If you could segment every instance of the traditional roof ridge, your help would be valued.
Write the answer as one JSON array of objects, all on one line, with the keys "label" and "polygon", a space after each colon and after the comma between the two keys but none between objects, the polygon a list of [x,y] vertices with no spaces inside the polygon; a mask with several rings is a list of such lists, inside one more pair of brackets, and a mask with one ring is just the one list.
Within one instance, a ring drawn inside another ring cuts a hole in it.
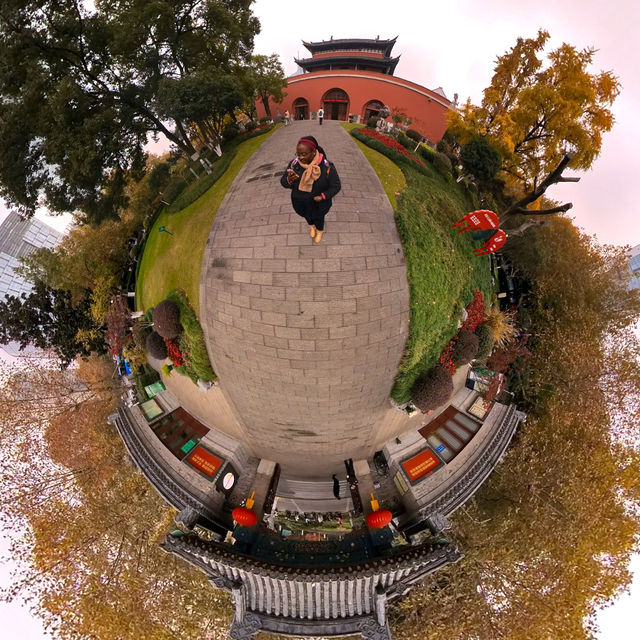
[{"label": "traditional roof ridge", "polygon": [[461,556],[456,546],[448,542],[444,544],[430,544],[412,545],[398,553],[371,559],[337,565],[329,565],[321,567],[303,566],[290,566],[260,559],[239,552],[228,544],[202,540],[193,533],[179,537],[169,535],[161,545],[166,551],[191,554],[205,557],[230,567],[247,569],[256,574],[294,578],[298,576],[305,581],[312,579],[323,581],[335,579],[336,575],[352,577],[358,574],[372,575],[380,571],[410,569],[425,563],[438,565],[444,562],[456,561]]},{"label": "traditional roof ridge", "polygon": [[383,40],[378,38],[348,38],[332,39],[315,42],[309,42],[302,40],[302,45],[312,53],[314,49],[320,49],[336,45],[353,44],[355,46],[360,45],[377,46],[380,48],[385,50],[386,55],[389,55],[397,40],[398,36],[393,37],[395,38]]}]

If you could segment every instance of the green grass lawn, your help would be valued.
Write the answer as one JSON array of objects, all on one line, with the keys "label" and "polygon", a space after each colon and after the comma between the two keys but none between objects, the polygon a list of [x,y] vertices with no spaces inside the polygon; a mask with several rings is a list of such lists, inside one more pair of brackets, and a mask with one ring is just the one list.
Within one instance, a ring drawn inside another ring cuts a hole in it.
[{"label": "green grass lawn", "polygon": [[436,364],[442,351],[456,332],[460,310],[471,301],[475,288],[481,289],[488,303],[492,293],[488,256],[475,257],[472,253],[477,244],[472,242],[470,232],[460,234],[451,226],[464,215],[477,207],[471,195],[450,176],[445,176],[428,164],[427,176],[407,167],[405,171],[408,187],[400,196],[396,213],[396,222],[403,245],[410,289],[410,334],[405,354],[391,396],[398,402],[408,401],[411,396],[411,389],[417,378]]},{"label": "green grass lawn", "polygon": [[[183,290],[196,313],[199,313],[199,283],[204,250],[217,210],[233,180],[249,158],[277,127],[269,132],[240,144],[237,149],[237,154],[224,174],[206,193],[193,203],[177,213],[169,214],[165,211],[160,214],[150,232],[141,261],[136,290],[136,307],[143,310],[154,306],[164,299],[169,292],[178,289]],[[158,231],[162,225],[174,235]]]}]

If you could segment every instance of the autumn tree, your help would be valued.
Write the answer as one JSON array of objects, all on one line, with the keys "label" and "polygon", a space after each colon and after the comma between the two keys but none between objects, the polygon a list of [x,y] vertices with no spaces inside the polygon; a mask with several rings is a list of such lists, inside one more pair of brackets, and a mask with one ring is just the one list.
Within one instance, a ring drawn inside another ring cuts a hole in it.
[{"label": "autumn tree", "polygon": [[637,292],[629,292],[619,274],[625,259],[624,250],[600,245],[571,225],[570,221],[559,217],[541,228],[530,229],[508,250],[523,277],[530,280],[531,290],[520,314],[532,333],[526,346],[530,352],[522,386],[514,389],[519,395],[518,404],[529,413],[502,462],[469,502],[453,515],[454,534],[466,556],[460,563],[432,575],[391,612],[396,634],[409,640],[422,638],[427,624],[430,638],[506,638],[510,640],[595,639],[594,613],[621,593],[630,581],[628,566],[631,555],[637,552],[640,529],[640,453],[637,448],[640,420],[640,345],[632,324],[640,315],[640,302]]},{"label": "autumn tree", "polygon": [[[145,165],[143,148],[149,136],[165,135],[185,156],[195,154],[186,120],[202,98],[201,91],[194,101],[186,88],[205,78],[208,82],[227,75],[249,57],[260,23],[250,12],[250,0],[160,0],[150,3],[145,0],[96,0],[94,9],[82,0],[55,1],[51,0],[5,0],[0,11],[0,96],[0,132],[3,142],[0,152],[0,194],[21,213],[31,216],[42,199],[51,211],[83,211],[93,222],[115,217],[126,202],[125,186],[129,174],[139,175]],[[187,103],[163,100],[163,86],[179,87]]]},{"label": "autumn tree", "polygon": [[14,530],[12,556],[22,560],[11,587],[2,595],[5,600],[17,598],[31,602],[55,637],[62,640],[84,638],[133,640],[141,637],[152,640],[215,638],[229,627],[231,610],[228,595],[212,590],[203,574],[162,551],[158,544],[172,525],[173,513],[131,463],[116,431],[106,420],[116,407],[119,383],[111,378],[111,363],[93,357],[63,375],[44,367],[3,370],[0,404],[2,410],[0,470],[3,488],[2,513],[4,524]]},{"label": "autumn tree", "polygon": [[98,226],[82,225],[70,231],[54,249],[41,248],[22,259],[22,265],[18,269],[19,273],[32,282],[40,280],[52,288],[70,291],[74,300],[82,299],[88,290],[93,290],[110,283],[112,289],[121,278],[130,260],[128,241],[137,225],[137,221],[126,216],[124,220],[106,221]]},{"label": "autumn tree", "polygon": [[535,38],[519,38],[510,51],[498,58],[490,86],[485,89],[481,103],[478,107],[469,101],[460,110],[449,112],[449,132],[456,136],[460,144],[465,144],[478,135],[486,137],[502,156],[502,171],[520,191],[527,191],[534,183],[535,179],[551,171],[568,151],[575,152],[570,167],[588,169],[600,152],[603,134],[612,128],[614,120],[610,108],[619,92],[619,82],[611,72],[592,73],[589,69],[594,60],[596,51],[592,48],[579,50],[567,43],[548,53],[545,64],[543,50],[549,38],[549,33],[541,29]]}]

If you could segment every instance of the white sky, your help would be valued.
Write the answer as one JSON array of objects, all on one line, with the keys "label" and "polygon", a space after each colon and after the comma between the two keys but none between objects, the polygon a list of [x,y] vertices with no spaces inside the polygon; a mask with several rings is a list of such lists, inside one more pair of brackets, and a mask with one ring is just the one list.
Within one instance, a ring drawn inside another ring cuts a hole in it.
[{"label": "white sky", "polygon": [[[623,89],[614,107],[616,124],[612,132],[605,136],[602,154],[579,184],[559,185],[549,192],[551,198],[574,202],[573,214],[577,225],[598,236],[600,242],[634,245],[640,243],[640,222],[637,215],[638,151],[640,147],[640,129],[635,121],[640,109],[640,55],[637,40],[640,33],[640,3],[633,0],[520,0],[449,0],[445,3],[409,0],[397,5],[388,1],[349,2],[330,0],[305,4],[258,0],[254,5],[254,12],[262,23],[262,32],[255,40],[257,53],[278,53],[288,74],[295,72],[294,56],[306,53],[299,41],[351,37],[399,37],[393,54],[403,54],[395,74],[432,88],[442,86],[448,97],[458,92],[461,102],[469,97],[477,104],[490,80],[495,58],[513,45],[518,36],[533,37],[541,26],[550,32],[552,48],[565,41],[579,48],[593,46],[598,50],[593,71],[612,70],[619,76]],[[638,638],[637,611],[640,606],[640,559],[636,557],[631,565],[636,575],[630,593],[600,615],[601,640],[634,640]],[[44,637],[28,613],[16,605],[0,606],[0,614],[5,632],[25,640],[39,640]],[[64,228],[66,220],[53,220],[54,227]],[[0,583],[4,582],[7,567],[0,567]],[[4,217],[0,202],[0,220]]]}]

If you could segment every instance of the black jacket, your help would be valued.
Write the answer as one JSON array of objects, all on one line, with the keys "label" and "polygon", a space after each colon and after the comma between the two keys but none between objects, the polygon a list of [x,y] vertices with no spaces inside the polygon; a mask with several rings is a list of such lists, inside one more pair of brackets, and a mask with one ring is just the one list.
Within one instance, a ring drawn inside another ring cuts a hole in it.
[{"label": "black jacket", "polygon": [[287,171],[290,167],[301,177],[304,170],[300,165],[298,159],[294,158],[287,166],[284,173],[281,178],[281,182],[282,186],[291,190],[292,204],[296,210],[296,202],[313,200],[314,196],[323,195],[325,200],[316,203],[320,212],[325,213],[330,209],[332,202],[332,198],[341,190],[341,183],[337,172],[334,165],[325,158],[320,162],[321,174],[318,179],[314,182],[311,192],[301,192],[299,189],[300,178],[290,185],[287,176]]}]

